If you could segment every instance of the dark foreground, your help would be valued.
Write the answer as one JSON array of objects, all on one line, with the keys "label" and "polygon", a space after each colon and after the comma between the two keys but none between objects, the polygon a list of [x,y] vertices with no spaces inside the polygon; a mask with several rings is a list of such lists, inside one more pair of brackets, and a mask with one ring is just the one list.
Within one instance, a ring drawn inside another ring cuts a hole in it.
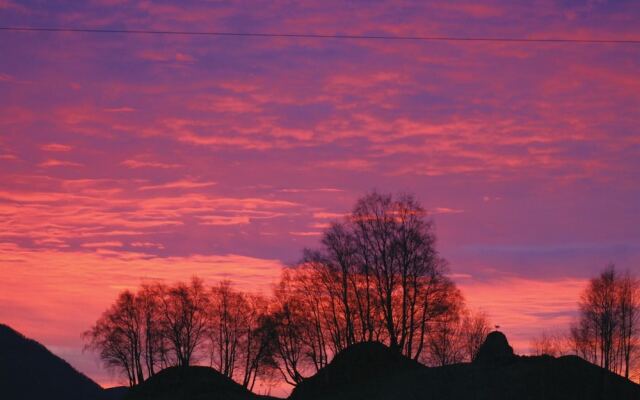
[{"label": "dark foreground", "polygon": [[[380,343],[364,343],[352,346],[336,356],[328,366],[296,387],[289,400],[375,400],[379,399],[468,400],[640,400],[640,386],[575,356],[555,358],[547,356],[525,357],[514,355],[503,334],[495,331],[488,336],[475,362],[435,368],[428,368],[393,352]],[[209,367],[167,368],[134,389],[118,388],[105,390],[38,343],[23,336],[5,325],[0,325],[0,398],[14,400],[152,400],[216,400],[273,399],[254,394]]]}]

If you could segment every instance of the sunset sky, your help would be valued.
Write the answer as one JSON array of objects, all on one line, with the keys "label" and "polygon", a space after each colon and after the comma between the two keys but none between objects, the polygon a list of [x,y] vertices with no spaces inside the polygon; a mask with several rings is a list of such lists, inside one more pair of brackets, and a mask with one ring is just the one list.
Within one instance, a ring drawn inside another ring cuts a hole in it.
[{"label": "sunset sky", "polygon": [[[284,266],[298,261],[304,248],[317,246],[323,228],[349,211],[358,197],[370,190],[415,193],[435,222],[439,249],[471,308],[483,310],[507,334],[517,351],[527,353],[530,338],[544,330],[567,329],[586,280],[612,261],[621,269],[640,270],[640,44],[471,42],[108,34],[0,31],[0,321],[39,341],[105,386],[119,382],[91,353],[82,353],[82,335],[121,291],[150,279],[185,280],[195,274],[212,283],[227,278],[244,290],[268,292]],[[326,34],[599,39],[640,40],[640,1],[545,1],[519,6],[510,1],[474,2],[337,1],[297,2],[273,1],[180,3],[114,0],[44,2],[0,0],[0,26]]]}]

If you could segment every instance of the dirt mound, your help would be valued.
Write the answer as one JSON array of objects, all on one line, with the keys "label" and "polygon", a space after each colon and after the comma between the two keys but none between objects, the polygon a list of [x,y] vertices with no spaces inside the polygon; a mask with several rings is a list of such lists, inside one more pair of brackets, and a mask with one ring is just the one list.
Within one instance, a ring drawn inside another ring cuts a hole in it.
[{"label": "dirt mound", "polygon": [[492,331],[486,338],[473,361],[474,364],[496,365],[507,364],[515,360],[517,356],[514,355],[513,348],[510,346],[506,337],[502,332],[496,331]]},{"label": "dirt mound", "polygon": [[427,368],[416,364],[379,344],[367,344],[350,348],[341,353],[324,369],[301,384],[291,395],[291,400],[378,400],[401,399],[440,400],[511,400],[516,399],[539,400],[597,400],[640,399],[640,386],[622,377],[574,356],[556,358],[549,356],[529,357],[515,355],[505,336],[499,332],[492,332],[487,338],[481,352],[473,363],[465,363],[433,368]]},{"label": "dirt mound", "polygon": [[402,355],[379,342],[366,342],[353,345],[336,355],[332,361],[315,375],[305,380],[296,387],[289,398],[294,399],[300,399],[329,398],[353,387],[381,380],[387,379],[395,374],[426,369],[426,367]]},{"label": "dirt mound", "polygon": [[193,366],[189,367],[172,367],[165,369],[129,391],[125,399],[130,400],[197,400],[201,399],[214,400],[244,400],[264,398],[256,395],[232,380],[209,367]]}]

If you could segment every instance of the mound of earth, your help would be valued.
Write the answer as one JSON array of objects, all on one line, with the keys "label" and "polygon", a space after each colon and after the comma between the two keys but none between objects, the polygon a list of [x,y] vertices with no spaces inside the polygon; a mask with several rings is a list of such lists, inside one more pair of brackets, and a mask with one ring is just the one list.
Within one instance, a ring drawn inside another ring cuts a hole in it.
[{"label": "mound of earth", "polygon": [[41,344],[24,336],[6,325],[0,324],[0,398],[4,399],[19,400],[45,399],[50,400],[90,400],[103,399],[105,394],[99,385],[75,369],[65,361],[52,353]]},{"label": "mound of earth", "polygon": [[129,390],[129,386],[117,386],[115,387],[105,388],[103,392],[103,400],[118,400],[123,399]]},{"label": "mound of earth", "polygon": [[213,369],[208,367],[196,366],[188,367],[171,367],[161,371],[141,384],[129,390],[124,399],[129,400],[239,400],[268,399],[265,397],[256,395],[237,383]]},{"label": "mound of earth", "polygon": [[510,346],[506,337],[502,332],[494,331],[487,335],[486,339],[480,347],[478,352],[472,363],[479,364],[492,365],[507,364],[515,360],[516,358],[512,347]]},{"label": "mound of earth", "polygon": [[[401,399],[444,400],[597,400],[640,399],[640,386],[630,381],[575,356],[555,358],[550,356],[526,357],[514,355],[512,350],[503,334],[494,332],[487,338],[482,352],[473,363],[466,363],[434,368],[421,367],[403,368],[407,363],[401,361],[399,366],[392,361],[388,365],[383,362],[372,367],[364,354],[358,361],[352,361],[350,356],[335,360],[315,376],[302,383],[291,395],[292,400],[374,400]],[[340,376],[354,374],[357,379],[340,378]],[[401,356],[385,353],[397,361]],[[379,351],[377,358],[384,358],[383,351]],[[340,354],[349,355],[351,348]],[[361,372],[351,372],[357,368],[361,368]]]},{"label": "mound of earth", "polygon": [[330,398],[338,393],[347,392],[354,388],[377,381],[388,379],[391,375],[426,369],[423,365],[402,355],[379,342],[366,342],[353,345],[336,355],[330,364],[311,377],[306,379],[295,388],[289,398],[293,400],[302,399]]}]

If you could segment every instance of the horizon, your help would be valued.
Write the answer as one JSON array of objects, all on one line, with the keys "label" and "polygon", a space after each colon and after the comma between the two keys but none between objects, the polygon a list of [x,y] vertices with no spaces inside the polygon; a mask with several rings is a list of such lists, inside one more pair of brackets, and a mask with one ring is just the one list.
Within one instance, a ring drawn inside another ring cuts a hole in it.
[{"label": "horizon", "polygon": [[[479,42],[278,37],[223,37],[83,32],[32,32],[1,30],[0,39],[0,161],[0,321],[38,341],[101,385],[119,384],[92,353],[83,351],[82,336],[124,289],[135,289],[144,281],[184,282],[195,274],[211,284],[228,278],[239,290],[269,293],[285,267],[298,263],[305,248],[318,248],[323,230],[352,211],[356,199],[371,191],[415,194],[435,223],[436,247],[471,309],[487,312],[491,325],[499,325],[518,354],[528,354],[531,340],[543,332],[566,332],[578,314],[578,301],[589,280],[610,263],[636,274],[640,273],[640,47],[638,43]],[[270,1],[249,10],[233,3],[163,3],[115,1],[46,4],[0,0],[0,26],[132,30],[376,36],[416,36],[639,41],[640,2],[541,3],[534,8],[502,1],[474,4],[319,2],[302,6]]]}]

